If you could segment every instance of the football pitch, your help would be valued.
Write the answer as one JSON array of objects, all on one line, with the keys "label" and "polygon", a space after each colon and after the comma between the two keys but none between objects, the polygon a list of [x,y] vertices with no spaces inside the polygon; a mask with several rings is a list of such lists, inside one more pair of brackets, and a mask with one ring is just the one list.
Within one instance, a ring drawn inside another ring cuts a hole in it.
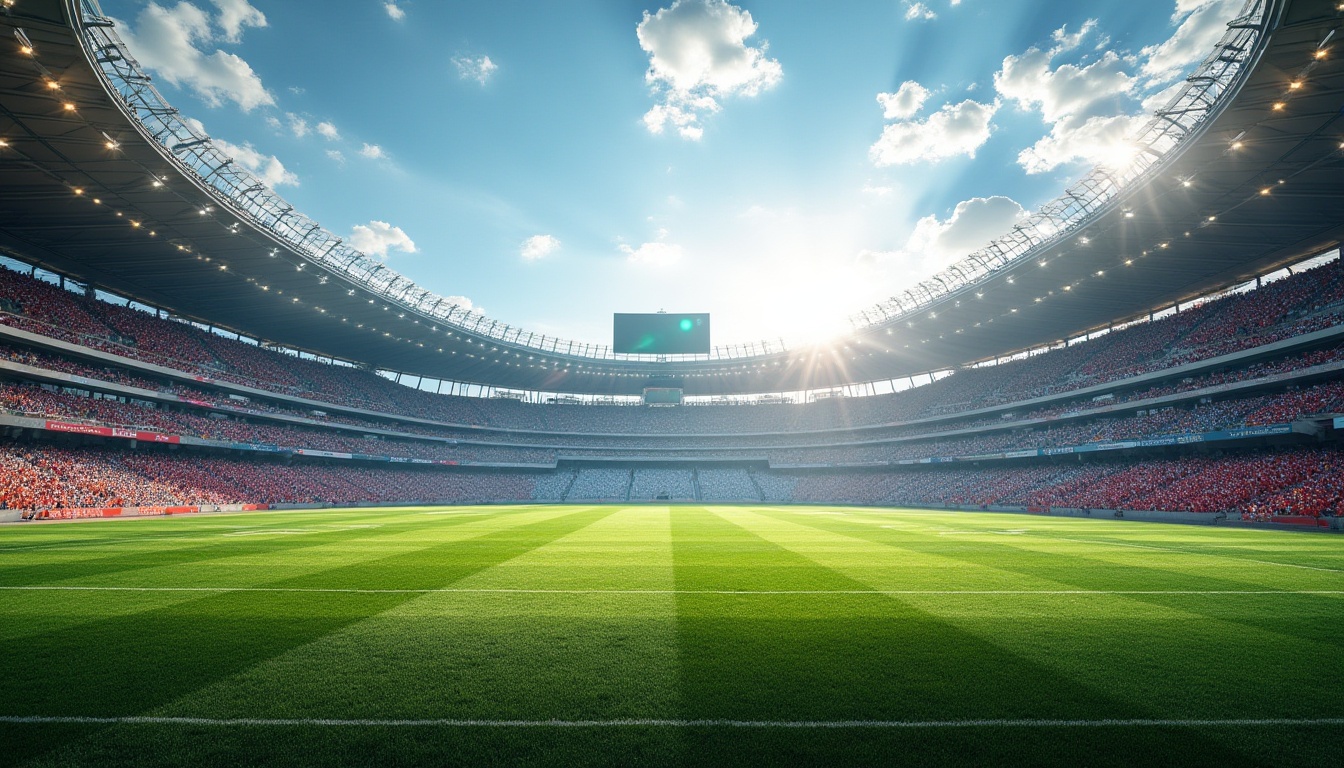
[{"label": "football pitch", "polygon": [[1332,535],[1006,515],[840,507],[532,506],[328,510],[0,527],[0,763],[19,765],[808,764],[1339,765],[1344,743],[1344,538]]}]

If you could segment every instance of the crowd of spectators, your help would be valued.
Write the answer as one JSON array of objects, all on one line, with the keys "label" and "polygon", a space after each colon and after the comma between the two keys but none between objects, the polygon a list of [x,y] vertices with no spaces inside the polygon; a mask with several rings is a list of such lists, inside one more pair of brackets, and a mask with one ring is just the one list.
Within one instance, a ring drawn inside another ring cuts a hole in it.
[{"label": "crowd of spectators", "polygon": [[213,457],[96,449],[76,449],[0,444],[0,509],[42,509],[254,503],[469,502],[530,499],[535,478],[529,474],[452,470],[361,468],[276,463]]},{"label": "crowd of spectators", "polygon": [[685,407],[662,409],[623,406],[531,404],[510,400],[443,396],[402,386],[372,372],[295,357],[134,309],[83,297],[40,280],[0,268],[0,297],[18,312],[0,312],[0,322],[126,357],[159,363],[201,377],[334,404],[466,426],[603,434],[738,435],[749,432],[820,430],[915,420],[1067,392],[1263,344],[1339,323],[1344,284],[1339,260],[1249,292],[1210,301],[1154,321],[1115,331],[1094,340],[996,366],[964,370],[925,386],[890,395],[861,398],[835,398],[811,404]]},{"label": "crowd of spectators", "polygon": [[1267,516],[1288,515],[1344,515],[1344,452],[1337,447],[1283,450],[1224,455],[1194,455],[1164,458],[1103,460],[1074,464],[1023,464],[989,467],[930,467],[897,472],[789,473],[757,474],[758,483],[771,475],[793,480],[793,487],[767,496],[767,500],[877,504],[908,504],[965,507],[995,506],[1111,510],[1149,510]]},{"label": "crowd of spectators", "polygon": [[1094,510],[1151,510],[1238,515],[1254,520],[1280,516],[1336,516],[1344,514],[1344,451],[1337,447],[1266,450],[1220,455],[1191,455],[1157,458],[1104,458],[1084,463],[912,468],[901,471],[793,472],[742,469],[596,468],[539,473],[451,469],[378,468],[247,460],[155,451],[131,451],[96,448],[73,449],[0,443],[0,508],[21,510],[101,507],[257,503],[363,503],[561,500],[649,501],[666,496],[679,500],[900,504],[964,507],[1076,508]]}]

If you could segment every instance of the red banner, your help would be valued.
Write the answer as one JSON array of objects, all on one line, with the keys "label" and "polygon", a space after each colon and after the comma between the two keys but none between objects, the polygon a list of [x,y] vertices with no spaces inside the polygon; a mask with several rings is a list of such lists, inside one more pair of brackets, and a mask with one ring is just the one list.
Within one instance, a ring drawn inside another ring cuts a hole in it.
[{"label": "red banner", "polygon": [[179,444],[180,436],[126,429],[85,424],[69,423],[53,421],[45,421],[45,429],[53,431],[129,439],[135,439],[146,442]]}]

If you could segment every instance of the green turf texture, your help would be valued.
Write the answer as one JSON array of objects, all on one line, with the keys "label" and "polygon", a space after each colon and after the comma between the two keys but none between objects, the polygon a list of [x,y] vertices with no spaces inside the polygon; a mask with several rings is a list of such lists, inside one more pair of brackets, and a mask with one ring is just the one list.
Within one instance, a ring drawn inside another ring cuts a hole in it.
[{"label": "green turf texture", "polygon": [[1344,752],[1344,724],[784,728],[670,724],[573,727],[393,726],[377,722],[400,719],[613,721],[626,719],[767,721],[1190,720],[1344,718],[1344,538],[1330,535],[1076,519],[865,508],[611,505],[336,510],[0,526],[0,716],[155,716],[224,719],[363,720],[363,724],[0,723],[0,764],[45,765],[807,764],[1338,765]]}]

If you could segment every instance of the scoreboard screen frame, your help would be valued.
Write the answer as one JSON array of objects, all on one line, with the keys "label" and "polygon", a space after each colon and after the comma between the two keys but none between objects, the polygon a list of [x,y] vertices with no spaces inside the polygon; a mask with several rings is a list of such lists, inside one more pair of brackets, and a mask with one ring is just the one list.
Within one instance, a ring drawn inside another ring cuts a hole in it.
[{"label": "scoreboard screen frame", "polygon": [[613,337],[612,352],[619,354],[661,355],[700,355],[709,354],[711,350],[710,334],[711,330],[710,313],[613,313]]}]

